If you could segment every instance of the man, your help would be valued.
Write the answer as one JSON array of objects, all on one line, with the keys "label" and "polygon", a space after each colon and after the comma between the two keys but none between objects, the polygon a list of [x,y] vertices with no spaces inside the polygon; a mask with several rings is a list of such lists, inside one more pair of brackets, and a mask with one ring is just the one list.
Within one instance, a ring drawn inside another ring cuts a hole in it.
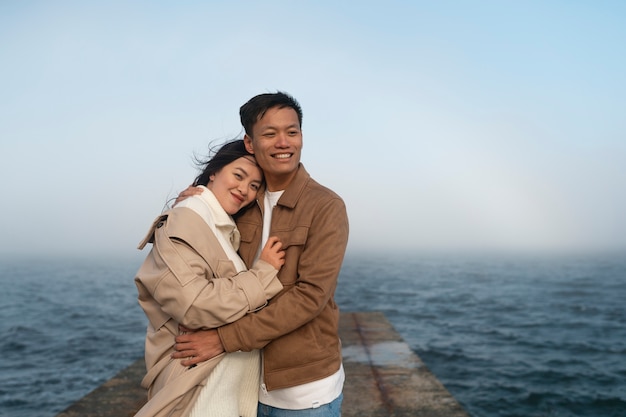
[{"label": "man", "polygon": [[190,358],[182,364],[189,367],[224,352],[247,351],[254,349],[263,349],[263,380],[259,392],[259,417],[288,416],[339,416],[345,376],[341,361],[341,349],[338,333],[339,310],[333,298],[348,239],[348,221],[344,203],[338,195],[314,181],[300,162],[302,146],[302,111],[297,101],[284,92],[256,95],[240,108],[240,118],[245,131],[244,141],[249,152],[254,154],[265,175],[266,190],[257,196],[257,203],[236,218],[241,237],[240,254],[247,265],[251,265],[268,236],[278,236],[286,253],[286,261],[278,276],[284,288],[266,307],[231,324],[216,329],[177,336],[175,358]]}]

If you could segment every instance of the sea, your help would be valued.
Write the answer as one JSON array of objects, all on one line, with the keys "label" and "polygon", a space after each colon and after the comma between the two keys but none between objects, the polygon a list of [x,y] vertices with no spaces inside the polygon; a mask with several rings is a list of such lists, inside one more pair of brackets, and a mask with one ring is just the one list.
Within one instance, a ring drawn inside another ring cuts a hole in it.
[{"label": "sea", "polygon": [[[382,311],[403,338],[472,417],[626,417],[626,254],[457,254],[358,252],[347,252],[335,298],[343,311]],[[0,257],[0,417],[53,417],[142,356],[146,321],[137,303],[133,277],[143,258],[137,256],[119,257]]]}]

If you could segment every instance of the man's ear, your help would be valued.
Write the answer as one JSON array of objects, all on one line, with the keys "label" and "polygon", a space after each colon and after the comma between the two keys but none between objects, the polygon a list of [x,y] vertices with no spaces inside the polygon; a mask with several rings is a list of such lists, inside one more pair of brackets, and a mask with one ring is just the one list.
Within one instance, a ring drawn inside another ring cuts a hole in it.
[{"label": "man's ear", "polygon": [[247,134],[245,134],[244,137],[244,144],[246,149],[249,153],[254,154],[254,150],[252,144],[252,138]]}]

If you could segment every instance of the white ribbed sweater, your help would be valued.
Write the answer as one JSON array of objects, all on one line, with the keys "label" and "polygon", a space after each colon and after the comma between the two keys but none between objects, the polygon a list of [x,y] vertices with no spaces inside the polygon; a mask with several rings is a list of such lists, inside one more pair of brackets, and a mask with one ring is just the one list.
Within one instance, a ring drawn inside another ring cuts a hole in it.
[{"label": "white ribbed sweater", "polygon": [[[258,389],[260,382],[260,351],[255,350],[251,352],[238,352],[226,354],[207,379],[207,383],[202,389],[189,417],[257,417]],[[185,199],[177,206],[190,208],[200,215],[214,231],[226,253],[233,262],[239,271],[245,269],[245,265],[237,253],[239,245],[239,233],[233,220],[223,209],[211,191],[206,188],[202,194]]]}]

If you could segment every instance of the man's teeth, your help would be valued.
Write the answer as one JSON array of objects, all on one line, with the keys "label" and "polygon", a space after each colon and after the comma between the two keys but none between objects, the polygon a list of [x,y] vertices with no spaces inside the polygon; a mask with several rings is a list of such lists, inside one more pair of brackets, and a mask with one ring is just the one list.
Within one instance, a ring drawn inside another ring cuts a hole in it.
[{"label": "man's teeth", "polygon": [[278,154],[274,156],[274,157],[278,159],[283,159],[288,158],[292,155],[287,153],[288,154]]}]

